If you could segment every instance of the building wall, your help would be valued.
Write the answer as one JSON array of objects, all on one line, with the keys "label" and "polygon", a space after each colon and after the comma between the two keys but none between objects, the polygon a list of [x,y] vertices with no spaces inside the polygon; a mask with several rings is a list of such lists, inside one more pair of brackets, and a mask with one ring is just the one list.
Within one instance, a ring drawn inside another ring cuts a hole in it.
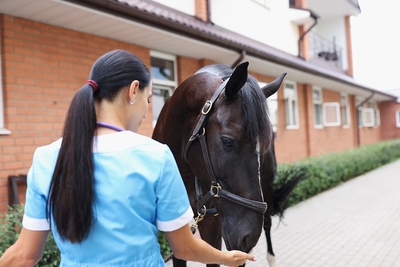
[{"label": "building wall", "polygon": [[[47,144],[58,139],[61,135],[66,112],[73,95],[87,81],[91,66],[96,59],[105,52],[115,49],[124,49],[135,53],[149,68],[150,64],[149,49],[108,39],[98,37],[6,15],[1,15],[1,36],[3,80],[3,84],[5,127],[11,131],[11,135],[0,135],[0,210],[4,210],[8,203],[7,182],[7,177],[11,175],[26,174],[31,164],[32,156],[36,147]],[[149,106],[149,114],[142,124],[139,133],[150,136],[153,130],[151,122],[152,114]]]},{"label": "building wall", "polygon": [[253,0],[219,0],[217,1],[210,1],[211,5],[211,21],[217,25],[236,32],[253,39],[277,48],[281,50],[294,55],[298,55],[298,49],[297,42],[299,38],[298,26],[291,23],[288,16],[289,12],[289,1],[273,0],[267,1],[265,6]]},{"label": "building wall", "polygon": [[379,105],[380,110],[381,122],[381,128],[380,126],[381,134],[381,138],[385,140],[400,138],[400,127],[396,127],[396,112],[400,111],[400,103],[390,102],[384,102]]},{"label": "building wall", "polygon": [[[1,15],[1,35],[3,82],[5,125],[12,133],[0,136],[0,212],[5,210],[8,203],[7,176],[11,175],[26,174],[31,164],[32,156],[36,147],[47,144],[60,138],[67,109],[74,94],[87,80],[91,66],[98,57],[108,51],[115,49],[124,49],[132,52],[142,59],[146,65],[150,68],[150,52],[148,48],[99,37],[6,15]],[[351,124],[349,128],[337,127],[327,127],[320,129],[314,127],[312,92],[312,85],[297,83],[298,95],[299,129],[287,129],[285,125],[285,102],[282,87],[278,92],[278,125],[275,142],[275,148],[278,163],[297,161],[308,157],[357,147],[357,129],[355,113],[355,96],[349,96],[351,116]],[[360,128],[361,145],[380,141],[381,134],[392,131],[393,135],[384,135],[384,140],[400,136],[399,129],[388,130],[386,123],[394,113],[394,109],[399,109],[399,105],[392,107],[384,103],[380,106],[382,127]],[[201,67],[214,63],[211,59],[198,60],[177,55],[178,84],[192,75]],[[153,130],[152,123],[151,105],[148,114],[139,130],[140,134],[151,136]],[[329,88],[323,88],[323,102],[340,102],[340,94]],[[250,73],[261,82],[270,82],[276,78],[254,73]],[[19,191],[22,199],[24,194],[23,186]]]}]

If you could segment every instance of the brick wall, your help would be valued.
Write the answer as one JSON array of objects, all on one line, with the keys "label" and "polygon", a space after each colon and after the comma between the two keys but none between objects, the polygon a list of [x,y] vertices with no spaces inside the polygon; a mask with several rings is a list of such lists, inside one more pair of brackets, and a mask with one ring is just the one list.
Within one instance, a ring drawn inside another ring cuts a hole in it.
[{"label": "brick wall", "polygon": [[396,126],[396,114],[400,109],[400,103],[390,102],[384,102],[379,105],[380,110],[381,122],[381,127],[380,127],[382,139],[386,140],[400,138],[400,128]]},{"label": "brick wall", "polygon": [[[65,115],[70,101],[75,92],[86,82],[92,63],[101,55],[108,51],[115,49],[124,49],[132,52],[142,59],[146,65],[150,67],[149,49],[129,44],[77,32],[6,15],[1,15],[1,31],[3,71],[3,87],[5,114],[5,126],[13,133],[0,136],[0,211],[5,209],[8,203],[7,184],[7,175],[26,174],[31,164],[32,156],[35,148],[53,141],[61,136]],[[150,105],[148,114],[138,133],[151,136],[152,131],[152,114]]]},{"label": "brick wall", "polygon": [[[92,64],[101,55],[113,49],[124,49],[132,52],[142,59],[146,65],[150,67],[149,49],[109,39],[98,37],[6,15],[1,15],[1,39],[3,71],[3,86],[6,128],[13,134],[0,136],[0,212],[5,210],[8,203],[7,180],[8,175],[26,174],[31,164],[32,156],[36,147],[47,144],[59,138],[61,134],[65,115],[70,101],[75,92],[86,82]],[[357,147],[357,124],[355,112],[355,96],[349,96],[351,120],[350,127],[326,127],[319,129],[314,127],[314,115],[312,97],[312,86],[307,84],[297,84],[299,116],[299,129],[286,129],[284,92],[282,88],[278,91],[278,125],[275,146],[278,163],[296,161],[308,157]],[[392,120],[396,110],[400,108],[400,104],[389,105],[389,104],[380,105],[382,127],[360,128],[361,145],[380,141],[381,135],[386,139],[400,137],[400,129],[387,122]],[[215,63],[211,60],[203,59],[199,60],[185,57],[177,56],[178,84],[204,66]],[[151,107],[149,113],[140,128],[139,133],[149,136],[153,133]],[[323,88],[323,102],[340,102],[340,94],[328,88]],[[254,73],[250,73],[259,81],[270,82],[276,78]],[[20,188],[20,197],[24,200],[24,188]]]}]

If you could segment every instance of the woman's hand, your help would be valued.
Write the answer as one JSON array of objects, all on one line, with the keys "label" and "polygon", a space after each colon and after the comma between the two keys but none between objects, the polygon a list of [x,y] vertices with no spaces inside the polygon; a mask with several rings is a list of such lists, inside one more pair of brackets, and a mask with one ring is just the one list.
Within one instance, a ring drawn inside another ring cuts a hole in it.
[{"label": "woman's hand", "polygon": [[226,252],[225,253],[224,257],[226,257],[227,258],[222,260],[222,264],[228,266],[239,266],[243,265],[248,261],[256,261],[256,260],[255,256],[246,253],[241,251],[234,250]]}]

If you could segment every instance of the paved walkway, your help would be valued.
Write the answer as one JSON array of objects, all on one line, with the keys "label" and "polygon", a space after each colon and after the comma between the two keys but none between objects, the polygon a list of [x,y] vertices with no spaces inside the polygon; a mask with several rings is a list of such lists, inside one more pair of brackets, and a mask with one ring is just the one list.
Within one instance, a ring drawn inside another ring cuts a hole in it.
[{"label": "paved walkway", "polygon": [[[399,160],[351,180],[335,188],[320,194],[286,210],[283,220],[279,223],[279,218],[273,217],[272,239],[278,267],[400,267],[400,160]],[[264,235],[262,235],[259,242],[252,252],[259,259],[254,263],[248,263],[245,267],[258,266],[268,266],[266,259],[266,244]],[[188,267],[199,267],[204,265],[197,263],[189,262]],[[171,261],[166,266],[172,266]]]}]

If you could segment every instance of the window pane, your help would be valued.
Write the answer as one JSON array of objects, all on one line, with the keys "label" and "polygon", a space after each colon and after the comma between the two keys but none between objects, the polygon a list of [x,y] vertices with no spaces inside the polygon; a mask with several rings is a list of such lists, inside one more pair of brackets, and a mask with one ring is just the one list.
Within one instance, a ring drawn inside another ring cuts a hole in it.
[{"label": "window pane", "polygon": [[153,121],[154,127],[162,108],[164,105],[166,99],[170,96],[170,92],[172,91],[172,88],[165,87],[161,86],[153,85],[153,89],[152,91],[153,95],[151,99],[152,105]]},{"label": "window pane", "polygon": [[322,125],[322,105],[320,104],[314,104],[314,111],[315,125]]},{"label": "window pane", "polygon": [[174,61],[160,58],[151,57],[151,71],[153,78],[161,80],[175,81],[174,65]]},{"label": "window pane", "polygon": [[319,90],[313,90],[313,100],[317,102],[321,101],[321,94]]},{"label": "window pane", "polygon": [[292,123],[290,124],[295,125],[297,124],[296,117],[296,112],[295,114],[296,109],[296,105],[295,101],[292,100],[291,103],[291,115]]},{"label": "window pane", "polygon": [[276,94],[274,94],[267,99],[267,104],[269,112],[269,116],[271,123],[273,127],[274,132],[276,132],[278,123],[278,104],[277,99],[272,96],[276,96]]},{"label": "window pane", "polygon": [[346,125],[348,124],[347,119],[347,111],[346,107],[341,107],[341,115],[342,125]]}]

